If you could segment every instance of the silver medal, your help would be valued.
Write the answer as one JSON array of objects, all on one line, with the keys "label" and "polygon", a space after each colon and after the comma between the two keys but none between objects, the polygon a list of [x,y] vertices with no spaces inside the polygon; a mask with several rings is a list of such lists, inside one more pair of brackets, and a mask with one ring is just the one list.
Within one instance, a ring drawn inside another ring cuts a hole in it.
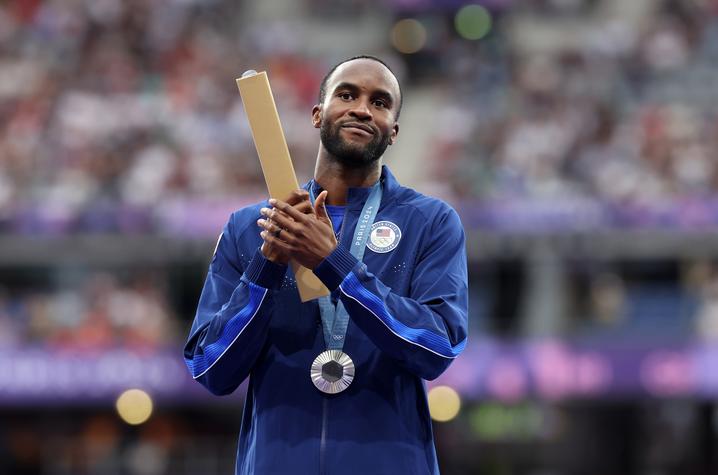
[{"label": "silver medal", "polygon": [[351,383],[354,378],[355,372],[355,367],[353,362],[348,355],[339,350],[334,349],[327,350],[318,355],[311,365],[310,373],[313,384],[321,391],[328,394],[336,394],[345,390]]}]

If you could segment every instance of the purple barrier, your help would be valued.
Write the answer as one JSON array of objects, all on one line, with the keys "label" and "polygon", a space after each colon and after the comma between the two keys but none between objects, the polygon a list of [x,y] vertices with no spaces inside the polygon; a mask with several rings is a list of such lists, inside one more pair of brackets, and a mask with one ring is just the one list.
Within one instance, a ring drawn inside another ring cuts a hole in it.
[{"label": "purple barrier", "polygon": [[[718,196],[702,196],[698,197],[679,197],[646,203],[631,202],[613,203],[590,197],[572,197],[548,199],[515,198],[484,200],[472,199],[453,202],[467,230],[486,230],[512,233],[579,232],[610,229],[664,230],[678,233],[718,229]],[[170,199],[152,208],[137,208],[117,203],[97,203],[80,212],[64,209],[60,206],[49,207],[44,204],[20,207],[9,212],[5,224],[0,220],[0,230],[13,233],[49,236],[79,233],[159,234],[182,238],[211,238],[219,233],[232,211],[265,198],[263,194],[248,194],[230,198],[204,199]]]},{"label": "purple barrier", "polygon": [[483,229],[510,232],[585,231],[603,229],[632,229],[667,230],[676,232],[706,230],[718,228],[718,199],[714,195],[704,197],[688,197],[660,200],[650,203],[627,202],[623,203],[611,203],[592,198],[540,199],[514,199],[483,201],[471,200],[454,203],[467,229]]},{"label": "purple barrier", "polygon": [[[494,399],[509,402],[526,398],[550,400],[626,397],[718,397],[718,344],[705,345],[695,344],[666,348],[584,346],[549,340],[530,342],[505,343],[489,339],[473,339],[465,351],[440,378],[428,385],[449,385],[469,400]],[[25,350],[0,350],[0,405],[86,405],[111,403],[120,393],[129,388],[143,388],[156,400],[168,404],[207,401],[220,402],[235,402],[235,398],[216,398],[191,379],[178,350],[139,354],[120,349],[94,354],[72,353],[56,353],[38,348]],[[241,398],[244,391],[238,390],[237,395]]]},{"label": "purple barrier", "polygon": [[131,388],[140,388],[148,392],[156,400],[167,402],[189,400],[211,396],[197,383],[192,380],[180,355],[180,350],[173,352],[166,351],[148,354],[139,354],[119,349],[94,354],[80,353],[55,353],[39,348],[26,350],[0,350],[0,405],[48,405],[103,404],[113,400],[125,390]]},{"label": "purple barrier", "polygon": [[468,399],[496,399],[509,402],[529,397],[546,400],[581,399],[623,397],[718,397],[718,344],[705,345],[697,344],[666,348],[623,348],[575,346],[561,341],[543,341],[509,344],[488,340],[475,340],[444,374],[430,385],[450,385]]}]

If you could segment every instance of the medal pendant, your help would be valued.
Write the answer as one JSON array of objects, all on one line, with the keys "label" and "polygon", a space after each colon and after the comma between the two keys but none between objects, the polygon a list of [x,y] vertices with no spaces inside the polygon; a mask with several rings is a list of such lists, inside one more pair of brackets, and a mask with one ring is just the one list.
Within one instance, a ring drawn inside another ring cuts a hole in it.
[{"label": "medal pendant", "polygon": [[345,390],[351,383],[354,378],[355,372],[355,367],[353,362],[349,356],[341,351],[335,350],[327,350],[318,355],[311,366],[310,373],[313,384],[322,392],[328,394],[336,394]]}]

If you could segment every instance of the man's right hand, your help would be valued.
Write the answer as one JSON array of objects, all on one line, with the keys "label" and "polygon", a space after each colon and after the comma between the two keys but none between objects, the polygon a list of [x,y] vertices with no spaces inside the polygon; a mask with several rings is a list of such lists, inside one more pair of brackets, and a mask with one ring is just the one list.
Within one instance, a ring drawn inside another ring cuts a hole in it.
[{"label": "man's right hand", "polygon": [[[289,261],[289,255],[279,246],[273,243],[277,239],[281,240],[281,231],[277,224],[268,219],[260,219],[256,222],[263,230],[260,235],[264,241],[261,248],[263,255],[270,261],[280,264],[287,265]],[[311,204],[309,193],[303,189],[298,189],[293,191],[285,201],[298,211],[305,214],[314,214],[314,209]]]}]

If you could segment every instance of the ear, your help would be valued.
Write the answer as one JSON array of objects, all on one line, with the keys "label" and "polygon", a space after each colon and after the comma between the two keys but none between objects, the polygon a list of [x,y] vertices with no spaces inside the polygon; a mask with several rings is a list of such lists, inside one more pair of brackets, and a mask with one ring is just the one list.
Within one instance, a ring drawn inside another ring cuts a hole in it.
[{"label": "ear", "polygon": [[312,108],[312,124],[314,128],[320,128],[321,124],[322,115],[321,114],[322,110],[321,109],[321,105],[317,104]]},{"label": "ear", "polygon": [[396,141],[398,134],[399,130],[399,126],[398,122],[395,122],[390,136],[389,145],[393,145]]}]

